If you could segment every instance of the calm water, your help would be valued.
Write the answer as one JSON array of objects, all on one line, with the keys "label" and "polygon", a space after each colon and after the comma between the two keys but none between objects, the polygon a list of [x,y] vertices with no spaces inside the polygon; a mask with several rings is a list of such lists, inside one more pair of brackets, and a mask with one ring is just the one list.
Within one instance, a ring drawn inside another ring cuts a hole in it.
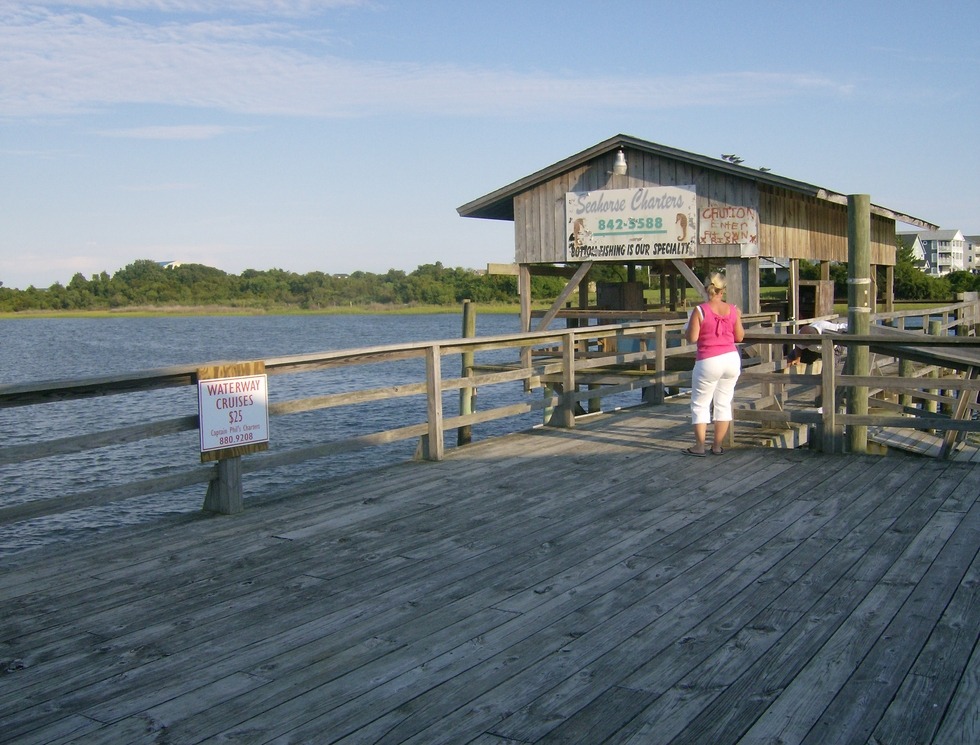
[{"label": "calm water", "polygon": [[[402,342],[459,338],[461,331],[461,314],[395,316],[294,316],[0,320],[0,384],[71,379],[233,359],[258,359]],[[199,445],[195,431],[144,442],[16,466],[0,466],[0,504],[13,504],[186,470],[199,464]],[[22,444],[184,415],[197,415],[196,387],[3,410],[0,414],[0,442]],[[205,485],[35,520],[0,528],[0,556],[56,540],[70,540],[79,534],[145,521],[164,514],[194,512],[202,507]],[[395,401],[273,418],[270,422],[270,450],[284,449],[425,420],[425,400],[401,399]],[[411,457],[417,442],[409,441],[245,476],[245,498],[295,489],[300,485]],[[413,360],[386,366],[361,366],[349,370],[270,376],[270,401],[299,397],[314,383],[318,391],[334,393],[350,388],[423,380],[423,362]],[[484,409],[528,399],[520,384],[480,388],[477,407]],[[474,440],[539,424],[540,413],[475,427]],[[477,318],[477,334],[483,336],[519,331],[517,315],[487,315]],[[458,411],[458,393],[446,396],[443,407],[449,417]],[[444,377],[455,376],[459,358],[444,358]],[[511,350],[494,359],[478,356],[478,362],[512,361],[517,355]]]}]

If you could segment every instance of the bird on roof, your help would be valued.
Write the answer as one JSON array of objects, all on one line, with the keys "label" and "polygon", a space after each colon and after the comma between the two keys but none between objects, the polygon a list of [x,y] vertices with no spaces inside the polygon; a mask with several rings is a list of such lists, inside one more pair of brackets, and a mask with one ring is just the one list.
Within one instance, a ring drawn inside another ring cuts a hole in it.
[{"label": "bird on roof", "polygon": [[766,167],[761,167],[758,169],[762,172],[770,172],[771,170],[770,168]]},{"label": "bird on roof", "polygon": [[730,160],[735,157],[737,157],[733,154],[723,154],[722,153],[721,158],[725,160]]}]

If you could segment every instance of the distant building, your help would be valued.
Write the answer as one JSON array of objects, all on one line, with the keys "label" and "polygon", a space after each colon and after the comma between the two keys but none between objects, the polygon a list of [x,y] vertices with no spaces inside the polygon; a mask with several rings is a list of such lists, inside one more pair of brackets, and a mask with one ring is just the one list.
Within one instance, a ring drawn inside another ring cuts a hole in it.
[{"label": "distant building", "polygon": [[158,265],[166,269],[172,269],[181,266],[183,262],[172,260],[165,261],[157,261]]},{"label": "distant building", "polygon": [[929,262],[925,255],[922,243],[917,232],[908,232],[906,233],[899,233],[898,237],[905,246],[911,250],[915,266],[922,271],[928,273],[929,271]]},{"label": "distant building", "polygon": [[967,242],[960,230],[935,230],[912,233],[898,233],[899,237],[904,239],[907,244],[917,241],[921,244],[921,251],[927,266],[924,270],[932,276],[942,276],[954,271],[962,271],[967,269],[966,259],[967,253]]},{"label": "distant building", "polygon": [[966,257],[967,269],[975,273],[980,273],[980,261],[978,261],[978,252],[980,252],[980,235],[973,235],[971,236],[965,236],[967,247],[967,255]]}]

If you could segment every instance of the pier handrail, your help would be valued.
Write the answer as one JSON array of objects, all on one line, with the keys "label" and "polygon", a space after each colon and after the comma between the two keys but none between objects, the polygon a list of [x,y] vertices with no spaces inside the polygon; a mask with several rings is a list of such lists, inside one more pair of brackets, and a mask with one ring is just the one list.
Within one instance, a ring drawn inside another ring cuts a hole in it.
[{"label": "pier handrail", "polygon": [[[538,411],[549,414],[549,423],[572,425],[578,403],[653,385],[661,387],[682,381],[664,374],[665,358],[684,351],[656,345],[657,349],[623,353],[618,347],[627,339],[665,339],[670,333],[680,338],[681,320],[545,330],[480,337],[403,343],[264,359],[267,375],[299,374],[328,369],[355,369],[360,365],[389,363],[415,359],[425,362],[425,371],[415,382],[371,388],[363,386],[341,392],[324,391],[319,395],[269,403],[270,417],[356,405],[377,400],[418,396],[426,399],[426,414],[421,421],[284,451],[250,455],[240,462],[243,474],[407,439],[420,440],[419,456],[435,461],[443,457],[445,431]],[[0,409],[37,406],[105,396],[115,396],[197,385],[197,368],[232,363],[220,361],[147,370],[132,373],[0,386]],[[187,467],[173,473],[0,507],[0,524],[207,483],[210,496],[222,478],[223,460],[215,464]],[[198,429],[198,415],[187,415],[39,441],[15,442],[16,432],[6,431],[0,444],[0,466],[17,465],[131,443]],[[549,386],[545,397],[449,417],[442,410],[442,393],[502,384],[522,383],[527,390],[540,389],[542,379],[558,375],[570,384],[565,388]],[[475,365],[470,375],[455,377],[443,376],[445,357],[512,350],[517,361],[527,349],[531,364]],[[575,374],[606,368],[636,365],[651,367],[644,374],[618,378],[616,385],[605,385],[585,395],[576,391]],[[209,505],[219,511],[239,511],[242,505]],[[187,453],[188,462],[198,453]]]},{"label": "pier handrail", "polygon": [[[675,318],[477,337],[406,343],[264,359],[267,375],[299,374],[328,369],[356,370],[359,365],[419,360],[425,367],[414,382],[375,387],[355,386],[342,392],[324,391],[298,398],[270,402],[269,414],[275,417],[405,397],[425,398],[425,413],[419,421],[290,449],[247,456],[240,461],[240,475],[408,439],[419,440],[418,457],[435,461],[444,457],[446,431],[539,411],[546,425],[572,427],[579,416],[597,412],[604,397],[641,390],[643,403],[662,403],[669,393],[689,386],[692,348],[683,338],[684,319]],[[839,375],[834,371],[834,345],[868,344],[899,356],[909,349],[977,350],[978,338],[916,335],[887,330],[869,336],[825,335],[821,340],[825,364],[821,376],[786,375],[782,347],[797,341],[813,342],[813,336],[779,333],[774,314],[746,315],[745,369],[738,387],[764,385],[776,402],[784,399],[782,392],[789,384],[818,386],[827,402],[821,413],[814,408],[739,411],[736,419],[810,423],[821,427],[824,448],[840,450],[837,432],[847,424],[979,432],[980,425],[972,416],[979,383],[968,373],[962,379]],[[186,452],[187,464],[170,473],[0,507],[1,524],[207,483],[206,509],[223,512],[239,511],[242,503],[216,503],[210,496],[227,476],[221,463],[189,467],[197,452]],[[204,364],[176,366],[126,374],[0,386],[0,409],[36,406],[102,396],[113,396],[197,385],[197,370]],[[15,442],[16,432],[6,431],[0,444],[0,466],[16,466],[198,429],[198,415],[187,415],[33,442]],[[960,416],[942,418],[922,406],[918,415],[911,404],[886,414],[877,409],[863,418],[838,412],[842,394],[861,386],[874,387],[875,393],[899,391],[906,401],[957,403],[937,391],[958,391],[960,404],[973,394]],[[521,384],[525,391],[543,390],[541,397],[456,415],[443,410],[445,394],[503,384]],[[503,351],[513,355],[514,361],[475,362],[467,375],[445,376],[446,357]],[[948,356],[941,366],[952,365]]]},{"label": "pier handrail", "polygon": [[[980,389],[980,337],[932,335],[873,326],[874,333],[866,335],[823,333],[817,342],[812,335],[796,334],[746,333],[746,342],[820,345],[820,373],[798,374],[783,362],[768,368],[760,367],[743,373],[739,381],[739,387],[758,385],[775,390],[768,405],[736,411],[736,419],[759,422],[815,425],[818,429],[818,447],[827,452],[844,452],[843,430],[848,426],[943,432],[943,445],[939,454],[946,456],[957,439],[965,432],[980,432],[978,393]],[[840,369],[835,347],[848,348],[864,345],[897,370],[897,374],[886,374],[879,363],[871,375],[851,375]],[[793,409],[785,406],[784,391],[791,387],[812,387],[819,392],[820,405]],[[869,414],[846,414],[847,400],[862,391],[869,397]],[[924,366],[917,372],[908,365],[911,360]]]}]

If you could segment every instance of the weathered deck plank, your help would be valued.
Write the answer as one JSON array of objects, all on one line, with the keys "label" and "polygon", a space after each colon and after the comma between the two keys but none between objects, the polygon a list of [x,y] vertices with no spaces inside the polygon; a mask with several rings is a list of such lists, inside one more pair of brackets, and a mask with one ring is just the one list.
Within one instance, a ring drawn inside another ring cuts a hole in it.
[{"label": "weathered deck plank", "polygon": [[251,505],[240,516],[176,518],[150,528],[133,528],[16,556],[0,575],[0,659],[0,742],[53,743],[505,743],[910,742],[972,741],[978,730],[980,468],[901,455],[855,457],[746,447],[699,460],[680,453],[690,436],[685,408],[665,406],[597,418],[571,430],[538,430],[453,451],[444,462],[403,464]]}]

